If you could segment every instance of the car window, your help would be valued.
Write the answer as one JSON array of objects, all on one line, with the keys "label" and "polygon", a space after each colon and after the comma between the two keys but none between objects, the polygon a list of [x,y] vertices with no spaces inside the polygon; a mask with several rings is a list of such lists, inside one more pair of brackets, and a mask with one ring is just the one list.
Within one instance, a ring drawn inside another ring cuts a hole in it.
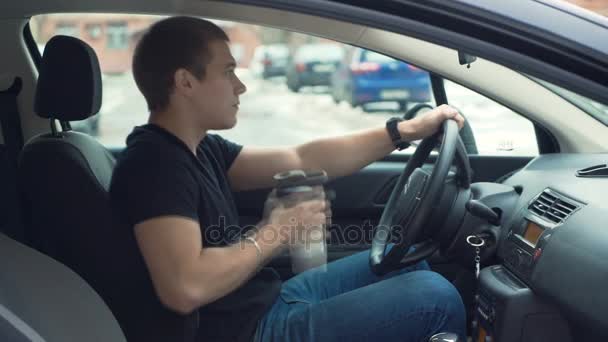
[{"label": "car window", "polygon": [[535,156],[539,154],[537,139],[533,123],[529,120],[506,107],[484,96],[456,83],[446,80],[444,83],[448,100],[450,104],[458,109],[466,118],[470,125],[473,132],[479,155],[485,155]]},{"label": "car window", "polygon": [[271,46],[267,46],[264,52],[268,55],[274,57],[279,58],[283,58],[288,56],[289,55],[289,51],[287,47],[283,45],[269,45]]},{"label": "car window", "polygon": [[320,60],[338,60],[342,59],[344,47],[338,43],[328,43],[324,44],[306,44],[301,46],[297,48],[295,55],[295,59],[303,61]]},{"label": "car window", "polygon": [[362,61],[373,62],[382,63],[393,62],[396,60],[395,59],[389,56],[384,55],[373,51],[366,50],[362,53],[362,57],[361,59]]},{"label": "car window", "polygon": [[[316,37],[261,26],[219,21],[214,21],[228,33],[232,52],[238,64],[236,72],[249,90],[241,97],[238,123],[235,128],[219,133],[227,138],[244,145],[270,146],[296,145],[317,138],[339,135],[371,127],[382,127],[389,118],[403,115],[406,110],[420,103],[434,105],[429,73],[406,62],[395,68],[393,58],[379,53]],[[115,14],[54,14],[37,16],[31,19],[32,33],[41,51],[54,34],[68,34],[84,40],[97,52],[103,77],[103,101],[100,113],[86,120],[71,122],[73,129],[94,135],[103,144],[109,147],[125,146],[125,139],[134,126],[147,122],[148,111],[145,101],[135,85],[131,71],[131,60],[134,47],[143,32],[162,16]],[[460,109],[470,122],[479,154],[536,155],[538,151],[533,125],[529,121],[506,108],[478,94],[451,82],[446,82],[446,90],[450,104]],[[360,62],[352,62],[347,57],[353,53],[358,54]],[[412,148],[397,153],[412,153]]]},{"label": "car window", "polygon": [[[361,68],[344,59],[346,51],[354,51],[353,47],[330,40],[272,28],[213,20],[229,35],[232,52],[238,64],[236,72],[249,89],[240,99],[239,119],[235,129],[219,132],[225,137],[243,145],[274,146],[296,145],[317,138],[339,135],[372,127],[383,127],[389,118],[402,115],[404,110],[418,103],[428,103],[434,106],[428,73],[421,71],[414,73],[402,69],[391,71]],[[103,144],[109,147],[125,146],[125,139],[135,126],[146,123],[148,114],[146,103],[135,85],[131,71],[131,60],[135,44],[147,28],[163,16],[116,14],[53,14],[36,16],[31,19],[32,33],[41,51],[52,36],[61,33],[76,36],[88,43],[96,51],[102,72],[103,100],[100,113],[85,121],[71,122],[73,129],[94,135]],[[300,63],[292,58],[283,57],[297,55],[322,62]],[[374,60],[393,59],[373,53]],[[363,82],[367,86],[356,86]]]}]

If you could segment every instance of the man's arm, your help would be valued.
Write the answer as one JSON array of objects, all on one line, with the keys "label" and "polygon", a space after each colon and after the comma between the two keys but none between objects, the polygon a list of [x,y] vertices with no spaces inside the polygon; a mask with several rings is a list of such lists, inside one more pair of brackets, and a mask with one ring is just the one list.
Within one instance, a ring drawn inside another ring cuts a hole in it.
[{"label": "man's arm", "polygon": [[234,290],[244,283],[279,250],[282,244],[279,240],[258,242],[263,252],[262,258],[257,258],[257,250],[253,244],[245,241],[225,248],[203,248],[201,241],[201,232],[198,222],[183,217],[171,216],[150,219],[136,225],[135,232],[137,241],[151,276],[157,294],[164,305],[180,313],[188,313],[199,307],[222,297]]},{"label": "man's arm", "polygon": [[135,233],[137,242],[151,276],[157,294],[164,305],[173,310],[185,314],[225,296],[242,285],[289,243],[290,231],[294,226],[288,222],[300,222],[305,225],[315,226],[325,222],[325,202],[321,200],[310,200],[289,208],[274,208],[268,220],[268,224],[258,229],[255,239],[262,252],[260,257],[254,244],[246,240],[227,247],[215,248],[202,246],[201,229],[198,222],[188,218],[176,216],[166,216],[149,219],[135,225]]},{"label": "man's arm", "polygon": [[[280,148],[256,148],[246,147],[241,151],[229,170],[228,174],[232,188],[237,191],[271,187],[273,183],[272,176],[279,172],[294,169],[323,169],[328,173],[329,177],[334,178],[351,174],[395,150],[385,127],[381,127],[338,137],[319,139],[296,147]],[[460,127],[464,125],[464,118],[454,109],[445,105],[436,108],[432,111],[421,117],[399,123],[398,129],[403,139],[407,141],[417,140],[431,135],[437,131],[443,121],[447,119],[455,119]]]}]

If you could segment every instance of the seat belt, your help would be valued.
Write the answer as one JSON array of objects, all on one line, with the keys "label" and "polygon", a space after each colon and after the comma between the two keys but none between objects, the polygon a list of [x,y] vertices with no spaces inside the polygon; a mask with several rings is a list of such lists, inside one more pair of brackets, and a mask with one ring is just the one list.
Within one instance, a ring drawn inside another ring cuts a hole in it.
[{"label": "seat belt", "polygon": [[0,90],[0,123],[4,140],[4,144],[0,146],[2,155],[0,174],[4,189],[0,198],[0,231],[19,241],[23,241],[24,237],[23,227],[21,223],[20,198],[18,190],[17,181],[18,158],[24,143],[23,135],[17,101],[17,98],[22,88],[22,78],[16,77],[10,87],[5,90]]}]

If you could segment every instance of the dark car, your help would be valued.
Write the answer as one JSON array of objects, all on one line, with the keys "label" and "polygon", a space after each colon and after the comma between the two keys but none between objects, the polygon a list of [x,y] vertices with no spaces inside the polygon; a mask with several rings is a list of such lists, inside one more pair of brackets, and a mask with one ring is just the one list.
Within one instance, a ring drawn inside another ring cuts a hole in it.
[{"label": "dark car", "polygon": [[341,63],[344,53],[343,49],[340,45],[334,44],[307,44],[299,47],[291,60],[287,70],[287,85],[290,90],[297,92],[302,86],[329,86],[331,82],[331,76]]},{"label": "dark car", "polygon": [[272,77],[285,76],[287,63],[289,56],[289,50],[287,46],[283,44],[272,44],[270,45],[260,45],[255,49],[250,68],[255,76],[265,79]]},{"label": "dark car", "polygon": [[401,110],[406,109],[408,102],[429,102],[431,97],[431,88],[429,74],[425,71],[417,67],[373,51],[358,48],[352,51],[346,60],[332,76],[332,97],[337,102],[346,101],[354,107],[372,102],[381,102],[386,101],[397,102]]}]

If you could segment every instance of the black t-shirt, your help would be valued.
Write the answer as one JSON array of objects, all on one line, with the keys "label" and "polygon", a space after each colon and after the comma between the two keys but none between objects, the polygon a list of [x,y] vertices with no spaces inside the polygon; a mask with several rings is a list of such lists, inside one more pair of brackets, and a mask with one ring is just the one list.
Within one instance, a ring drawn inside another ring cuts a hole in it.
[{"label": "black t-shirt", "polygon": [[124,295],[120,300],[124,305],[113,309],[129,341],[250,341],[258,321],[274,302],[280,290],[280,281],[276,272],[268,267],[263,269],[242,286],[224,297],[188,315],[177,314],[162,304],[154,291],[153,285],[134,236],[133,226],[147,219],[161,216],[176,215],[194,219],[200,222],[203,248],[220,248],[237,240],[240,234],[239,218],[227,177],[227,171],[242,147],[217,135],[208,134],[198,147],[196,156],[175,136],[159,126],[148,124],[134,129],[127,139],[127,147],[119,159],[113,175],[110,190],[111,201],[119,220],[125,224],[120,235],[124,242],[120,251],[131,269],[120,281],[127,282],[128,286],[123,286]]}]

